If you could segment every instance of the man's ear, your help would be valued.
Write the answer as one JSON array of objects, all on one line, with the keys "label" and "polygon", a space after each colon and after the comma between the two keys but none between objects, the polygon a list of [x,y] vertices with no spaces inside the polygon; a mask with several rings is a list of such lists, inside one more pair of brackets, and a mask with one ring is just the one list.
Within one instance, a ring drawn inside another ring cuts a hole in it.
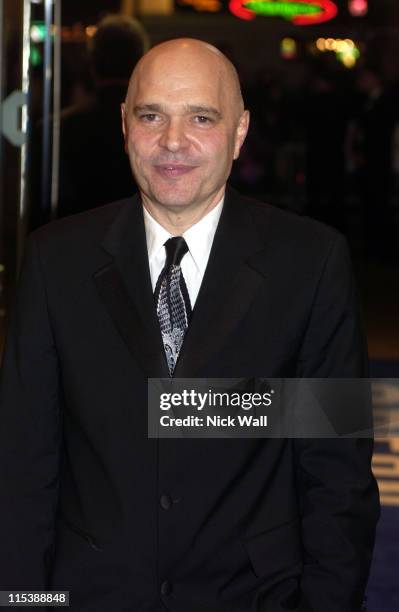
[{"label": "man's ear", "polygon": [[248,131],[250,119],[250,114],[248,110],[245,110],[242,114],[239,120],[238,125],[236,129],[235,143],[234,150],[234,155],[233,160],[238,159],[241,147],[245,140]]},{"label": "man's ear", "polygon": [[127,140],[128,135],[127,118],[127,112],[126,103],[122,103],[121,106],[121,112],[122,130],[124,138],[124,144],[125,152],[128,153]]}]

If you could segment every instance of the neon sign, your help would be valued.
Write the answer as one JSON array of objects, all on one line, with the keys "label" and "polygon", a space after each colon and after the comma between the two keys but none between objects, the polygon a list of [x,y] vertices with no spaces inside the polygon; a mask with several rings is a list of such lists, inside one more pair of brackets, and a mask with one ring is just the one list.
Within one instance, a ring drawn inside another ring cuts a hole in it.
[{"label": "neon sign", "polygon": [[276,16],[281,17],[290,21],[296,25],[312,25],[331,20],[337,15],[338,9],[335,3],[330,0],[244,0],[230,0],[229,7],[231,13],[243,20],[250,20],[255,18],[257,14],[267,16]]}]

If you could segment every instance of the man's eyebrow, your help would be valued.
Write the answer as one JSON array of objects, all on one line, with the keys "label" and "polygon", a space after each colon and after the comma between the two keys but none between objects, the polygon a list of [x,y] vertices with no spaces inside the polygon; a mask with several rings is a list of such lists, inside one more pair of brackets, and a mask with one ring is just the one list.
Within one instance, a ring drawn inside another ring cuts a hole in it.
[{"label": "man's eyebrow", "polygon": [[[185,110],[186,112],[191,113],[211,115],[218,119],[222,118],[222,114],[217,108],[201,105],[186,105]],[[156,103],[147,103],[145,104],[136,105],[132,111],[136,114],[142,112],[165,112],[165,108],[161,105]]]},{"label": "man's eyebrow", "polygon": [[200,105],[188,105],[187,108],[189,112],[200,114],[207,114],[212,115],[219,119],[223,116],[222,115],[220,111],[213,107],[204,106]]},{"label": "man's eyebrow", "polygon": [[157,104],[145,104],[141,105],[136,105],[133,110],[135,114],[136,113],[146,111],[155,112],[159,112],[163,111],[161,105]]}]

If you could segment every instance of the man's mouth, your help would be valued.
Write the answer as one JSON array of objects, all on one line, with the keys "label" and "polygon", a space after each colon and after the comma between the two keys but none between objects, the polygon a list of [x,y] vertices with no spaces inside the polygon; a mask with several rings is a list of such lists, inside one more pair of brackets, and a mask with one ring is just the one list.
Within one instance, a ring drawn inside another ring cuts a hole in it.
[{"label": "man's mouth", "polygon": [[177,178],[194,170],[196,166],[182,164],[172,163],[165,163],[163,164],[158,164],[154,166],[155,170],[162,176],[168,178]]}]

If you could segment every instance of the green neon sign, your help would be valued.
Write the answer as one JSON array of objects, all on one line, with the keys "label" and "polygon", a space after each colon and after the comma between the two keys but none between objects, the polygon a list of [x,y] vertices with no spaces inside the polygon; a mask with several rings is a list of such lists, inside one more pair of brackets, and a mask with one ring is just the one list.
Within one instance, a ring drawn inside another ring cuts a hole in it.
[{"label": "green neon sign", "polygon": [[266,3],[262,0],[250,0],[249,2],[245,2],[245,7],[261,15],[274,16],[279,16],[289,20],[300,15],[317,15],[323,12],[320,6],[293,2],[289,3],[285,2],[280,2]]}]

